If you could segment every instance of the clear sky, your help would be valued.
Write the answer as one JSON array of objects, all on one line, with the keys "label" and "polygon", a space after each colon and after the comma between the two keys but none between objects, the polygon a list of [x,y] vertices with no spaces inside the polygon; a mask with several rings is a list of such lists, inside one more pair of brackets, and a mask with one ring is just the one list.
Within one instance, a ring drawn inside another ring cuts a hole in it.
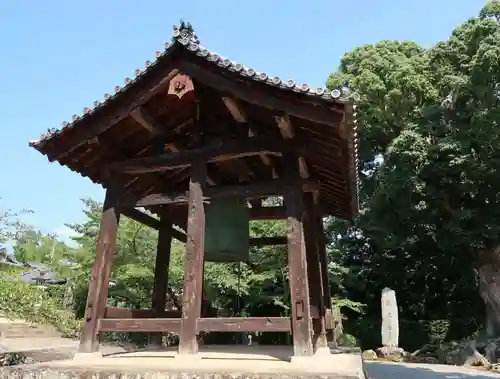
[{"label": "clear sky", "polygon": [[132,76],[135,69],[144,66],[145,60],[154,60],[155,54],[171,36],[173,25],[183,18],[192,23],[203,45],[231,59],[274,76],[289,78],[315,86],[323,86],[329,73],[337,68],[341,56],[356,46],[385,39],[410,40],[429,46],[447,37],[455,26],[478,13],[486,0],[367,0],[349,1],[327,0],[263,0],[241,1],[215,0],[151,1],[111,0],[61,1],[16,0],[0,2],[0,129],[0,209],[10,208],[14,210],[26,207],[35,210],[35,215],[28,220],[44,232],[59,232],[63,238],[65,223],[83,220],[80,198],[88,197],[103,200],[103,189],[57,163],[49,164],[46,158],[28,146],[28,140],[35,139],[49,128],[60,127],[61,123],[113,90],[115,85],[123,85],[124,78]]}]

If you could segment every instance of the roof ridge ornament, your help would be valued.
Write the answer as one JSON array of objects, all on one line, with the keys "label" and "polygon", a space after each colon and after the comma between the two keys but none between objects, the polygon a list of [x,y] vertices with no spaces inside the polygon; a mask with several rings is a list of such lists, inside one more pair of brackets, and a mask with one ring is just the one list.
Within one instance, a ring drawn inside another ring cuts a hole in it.
[{"label": "roof ridge ornament", "polygon": [[183,44],[183,45],[187,45],[189,42],[199,44],[198,38],[190,22],[187,22],[181,19],[179,26],[175,25],[173,27],[173,40],[177,40]]}]

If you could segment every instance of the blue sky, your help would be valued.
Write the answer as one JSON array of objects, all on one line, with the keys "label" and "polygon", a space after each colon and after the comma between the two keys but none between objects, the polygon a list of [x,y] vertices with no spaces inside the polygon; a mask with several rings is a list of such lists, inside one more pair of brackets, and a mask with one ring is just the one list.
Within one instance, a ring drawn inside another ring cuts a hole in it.
[{"label": "blue sky", "polygon": [[61,123],[113,90],[115,85],[119,85],[147,60],[152,60],[165,41],[170,39],[173,25],[183,18],[192,22],[202,44],[222,55],[269,74],[289,78],[315,86],[323,86],[329,73],[335,70],[343,53],[359,45],[386,39],[413,40],[427,47],[447,37],[455,26],[478,13],[485,0],[382,0],[376,1],[300,0],[206,1],[96,1],[28,1],[19,0],[0,2],[0,44],[2,48],[0,78],[1,135],[0,142],[0,209],[10,208],[16,210],[27,207],[36,211],[29,221],[44,232],[58,232],[64,238],[64,223],[83,220],[80,198],[87,197],[103,200],[103,189],[56,163],[49,164],[45,157],[28,147],[28,140],[35,139],[49,128],[60,127]]}]

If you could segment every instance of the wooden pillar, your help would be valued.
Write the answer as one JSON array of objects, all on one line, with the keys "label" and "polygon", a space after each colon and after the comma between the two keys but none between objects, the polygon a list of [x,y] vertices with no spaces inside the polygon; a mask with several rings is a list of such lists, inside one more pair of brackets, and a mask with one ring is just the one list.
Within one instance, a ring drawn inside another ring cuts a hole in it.
[{"label": "wooden pillar", "polygon": [[323,278],[320,264],[319,249],[319,234],[318,225],[316,219],[316,215],[318,211],[315,206],[312,193],[306,193],[304,196],[304,232],[306,249],[308,280],[312,318],[313,338],[313,345],[315,352],[323,348],[328,348],[326,332],[326,326],[325,319],[326,313],[325,308],[323,286]]},{"label": "wooden pillar", "polygon": [[335,346],[336,344],[334,333],[333,307],[330,287],[328,265],[328,253],[326,249],[326,238],[324,230],[323,220],[319,211],[319,205],[315,200],[315,207],[318,211],[316,212],[314,217],[318,232],[318,236],[317,238],[319,259],[321,275],[323,299],[326,315],[326,323],[327,341]]},{"label": "wooden pillar", "polygon": [[[171,253],[172,234],[171,233],[172,224],[167,219],[167,215],[163,214],[160,217],[161,224],[158,235],[157,250],[154,275],[154,281],[152,297],[152,309],[156,311],[157,316],[161,317],[165,310],[168,284],[169,268]],[[163,333],[150,333],[148,344],[154,346],[161,346]]]},{"label": "wooden pillar", "polygon": [[96,249],[96,255],[90,280],[81,336],[78,352],[83,353],[92,353],[98,351],[99,343],[98,327],[99,319],[104,316],[108,293],[111,268],[116,249],[116,239],[120,213],[119,212],[119,200],[122,190],[122,184],[121,177],[116,177],[112,187],[107,190],[103,207],[99,234]]},{"label": "wooden pillar", "polygon": [[312,356],[313,350],[311,331],[311,312],[309,300],[309,287],[307,277],[307,266],[305,248],[303,221],[303,194],[302,189],[298,186],[294,186],[290,192],[285,195],[285,201],[288,220],[288,253],[289,275],[292,315],[292,332],[294,352],[294,356]]},{"label": "wooden pillar", "polygon": [[193,165],[191,169],[191,177],[189,187],[187,234],[182,309],[182,321],[178,354],[196,354],[198,351],[197,334],[197,321],[201,314],[204,256],[205,214],[203,200],[203,190],[206,184],[206,166],[203,161]]}]

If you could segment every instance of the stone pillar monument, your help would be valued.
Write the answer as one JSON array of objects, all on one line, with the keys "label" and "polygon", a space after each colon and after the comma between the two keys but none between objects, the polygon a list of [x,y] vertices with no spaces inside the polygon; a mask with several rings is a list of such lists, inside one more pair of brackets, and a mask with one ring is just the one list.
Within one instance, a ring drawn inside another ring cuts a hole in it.
[{"label": "stone pillar monument", "polygon": [[382,325],[381,330],[382,346],[390,348],[397,348],[398,346],[399,333],[398,314],[398,310],[395,291],[389,288],[384,288],[382,291],[381,301],[382,317]]}]

